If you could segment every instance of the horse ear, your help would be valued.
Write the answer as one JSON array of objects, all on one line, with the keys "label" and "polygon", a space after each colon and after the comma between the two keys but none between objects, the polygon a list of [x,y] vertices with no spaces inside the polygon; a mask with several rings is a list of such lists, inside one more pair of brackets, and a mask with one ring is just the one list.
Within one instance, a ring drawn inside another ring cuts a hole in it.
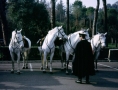
[{"label": "horse ear", "polygon": [[89,31],[89,28],[86,30]]},{"label": "horse ear", "polygon": [[108,33],[106,32],[104,35],[106,35]]},{"label": "horse ear", "polygon": [[63,27],[61,26],[57,27],[60,29]]},{"label": "horse ear", "polygon": [[59,27],[62,28],[62,26]]},{"label": "horse ear", "polygon": [[80,29],[83,30],[83,28]]},{"label": "horse ear", "polygon": [[21,28],[20,33],[22,30]]},{"label": "horse ear", "polygon": [[16,34],[17,33],[17,29],[15,29]]}]

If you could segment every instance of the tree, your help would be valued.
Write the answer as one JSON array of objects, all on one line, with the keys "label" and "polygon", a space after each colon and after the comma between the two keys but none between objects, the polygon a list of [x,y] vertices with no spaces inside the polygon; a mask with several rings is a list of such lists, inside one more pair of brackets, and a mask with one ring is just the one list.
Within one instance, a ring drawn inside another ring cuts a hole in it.
[{"label": "tree", "polygon": [[54,28],[55,26],[55,0],[51,0],[52,9],[51,10],[51,28]]},{"label": "tree", "polygon": [[91,30],[92,26],[92,23],[94,15],[94,8],[92,7],[88,7],[86,13],[87,16],[89,20],[89,27]]},{"label": "tree", "polygon": [[92,35],[93,37],[96,33],[96,27],[98,16],[99,5],[100,1],[98,0],[97,0],[97,4],[96,8],[94,12],[94,16],[93,27]]},{"label": "tree", "polygon": [[8,4],[8,8],[7,17],[9,22],[12,22],[13,27],[14,26],[11,30],[16,29],[21,29],[22,27],[23,31],[23,34],[30,38],[32,42],[32,43],[36,43],[36,42],[39,38],[44,37],[47,33],[49,29],[50,20],[49,19],[49,15],[47,10],[44,4],[42,3],[36,2],[33,0],[10,0],[10,2]]},{"label": "tree", "polygon": [[106,0],[101,0],[103,1],[104,13],[104,25],[105,27],[104,28],[106,32],[108,32],[107,27],[107,11]]},{"label": "tree", "polygon": [[[106,0],[102,0],[104,9],[104,28],[105,32],[108,32],[107,25],[107,11]],[[108,46],[108,35],[106,35],[106,46]]]},{"label": "tree", "polygon": [[107,17],[108,21],[107,19],[108,23],[107,21],[108,27],[109,32],[108,30],[109,34],[109,35],[111,39],[111,43],[113,44],[115,40],[116,42],[116,48],[117,46],[117,42],[118,34],[117,27],[118,29],[117,22],[118,24],[117,17],[117,10],[115,9],[108,9],[107,12]]},{"label": "tree", "polygon": [[56,21],[60,22],[60,23],[64,22],[65,16],[65,11],[62,0],[59,1],[61,2],[57,4],[56,9]]},{"label": "tree", "polygon": [[82,13],[82,2],[80,0],[76,0],[73,5],[73,14],[75,18],[75,26],[76,30],[78,30],[80,26],[79,25],[79,20],[81,19]]},{"label": "tree", "polygon": [[2,28],[2,33],[3,37],[4,45],[8,45],[9,41],[8,39],[9,37],[8,38],[9,34],[8,36],[9,31],[8,33],[8,28],[7,23],[5,10],[6,6],[6,0],[0,0],[0,24],[2,25],[0,25]]},{"label": "tree", "polygon": [[69,31],[69,0],[67,0],[67,25],[66,28],[67,26],[66,30],[67,35]]}]

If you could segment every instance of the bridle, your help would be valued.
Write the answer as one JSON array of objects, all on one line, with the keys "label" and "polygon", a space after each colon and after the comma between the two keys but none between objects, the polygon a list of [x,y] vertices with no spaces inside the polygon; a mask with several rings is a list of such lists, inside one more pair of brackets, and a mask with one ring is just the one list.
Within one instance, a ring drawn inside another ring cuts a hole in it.
[{"label": "bridle", "polygon": [[18,44],[24,40],[22,40],[18,41],[18,37],[17,39],[16,35],[15,33],[15,38]]},{"label": "bridle", "polygon": [[[19,39],[16,37],[16,32],[18,34],[16,31],[15,35],[14,40],[16,39],[17,42],[13,41],[14,44],[17,43],[17,46],[15,47],[12,46],[13,50],[18,49],[20,46],[20,42],[23,42],[22,38],[21,40],[17,40]],[[13,44],[12,43],[12,45],[13,45]]]}]

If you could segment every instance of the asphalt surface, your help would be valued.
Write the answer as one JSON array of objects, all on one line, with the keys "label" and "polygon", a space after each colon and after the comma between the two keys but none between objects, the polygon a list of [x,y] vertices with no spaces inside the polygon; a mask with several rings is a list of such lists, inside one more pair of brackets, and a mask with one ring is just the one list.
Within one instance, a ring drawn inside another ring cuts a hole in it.
[{"label": "asphalt surface", "polygon": [[[71,70],[69,75],[67,75],[65,74],[65,70],[61,70],[61,62],[59,61],[55,61],[52,63],[53,67],[53,74],[50,74],[48,68],[46,73],[41,72],[43,71],[41,69],[40,71],[41,62],[37,60],[38,61],[29,61],[29,69],[25,69],[21,69],[21,73],[20,75],[15,74],[17,73],[12,74],[10,73],[11,65],[11,61],[0,61],[0,90],[102,90],[118,90],[118,62],[98,62],[98,71],[96,71],[96,75],[90,77],[90,80],[91,84],[87,84],[85,83],[85,79],[83,79],[83,83],[82,84],[76,83],[75,84],[75,80],[77,80],[77,77],[71,74],[71,72]],[[17,66],[16,62],[15,65],[15,71],[17,67]],[[71,68],[71,61],[69,65],[70,66],[69,69]],[[21,63],[21,68],[22,68],[22,61]]]}]

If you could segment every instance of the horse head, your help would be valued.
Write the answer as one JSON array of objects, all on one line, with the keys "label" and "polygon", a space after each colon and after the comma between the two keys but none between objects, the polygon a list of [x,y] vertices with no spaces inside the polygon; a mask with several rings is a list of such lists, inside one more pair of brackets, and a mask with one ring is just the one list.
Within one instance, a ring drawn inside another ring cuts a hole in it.
[{"label": "horse head", "polygon": [[85,33],[86,34],[85,39],[86,37],[86,41],[87,39],[89,43],[90,41],[89,32],[88,34],[89,29],[82,29],[81,28],[80,33]]},{"label": "horse head", "polygon": [[63,28],[62,27],[62,26],[58,27],[57,26],[58,34],[57,32],[57,37],[64,39],[62,40],[66,39],[67,41],[68,36],[66,35]]},{"label": "horse head", "polygon": [[99,33],[100,35],[99,36],[100,40],[101,48],[105,48],[106,46],[106,42],[105,44],[106,38],[106,34],[108,33]]},{"label": "horse head", "polygon": [[106,42],[105,44],[106,38],[106,34],[108,33],[99,33],[97,34],[93,37],[91,41],[92,45],[94,45],[94,47],[98,47],[99,44],[101,48],[107,47],[106,46]]},{"label": "horse head", "polygon": [[23,47],[24,46],[23,41],[22,35],[21,32],[22,30],[17,31],[19,30],[14,30],[12,33],[12,41],[13,39],[14,43],[17,43],[21,46],[19,47]]}]

